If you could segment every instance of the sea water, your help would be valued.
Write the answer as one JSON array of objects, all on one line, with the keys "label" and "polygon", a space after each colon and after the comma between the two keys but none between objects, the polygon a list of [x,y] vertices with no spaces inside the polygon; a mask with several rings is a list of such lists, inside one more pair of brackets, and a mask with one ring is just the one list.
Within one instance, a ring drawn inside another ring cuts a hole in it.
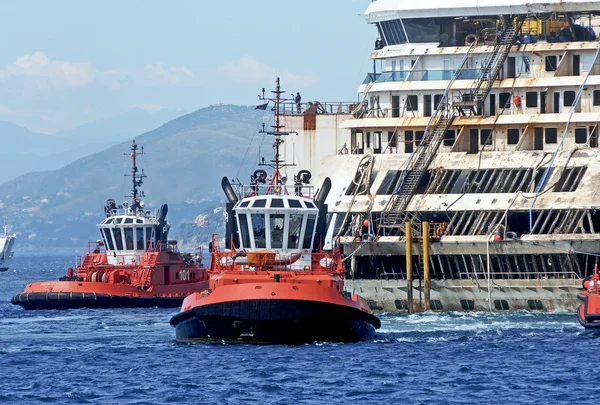
[{"label": "sea water", "polygon": [[0,274],[0,403],[44,403],[73,404],[96,403],[245,404],[434,404],[587,403],[596,402],[596,369],[600,351],[600,339],[583,331],[574,314],[517,312],[509,313],[462,313],[382,314],[382,327],[373,341],[354,344],[319,343],[297,346],[266,346],[177,343],[169,319],[178,309],[67,310],[27,311],[10,304],[11,295],[21,292],[27,282],[58,279],[74,261],[74,256],[16,254],[10,271]]}]

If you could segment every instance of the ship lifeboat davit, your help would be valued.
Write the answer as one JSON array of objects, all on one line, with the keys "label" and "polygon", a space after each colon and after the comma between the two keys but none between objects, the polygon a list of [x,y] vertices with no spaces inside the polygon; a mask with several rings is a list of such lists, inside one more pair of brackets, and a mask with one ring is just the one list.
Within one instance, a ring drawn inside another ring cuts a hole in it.
[{"label": "ship lifeboat davit", "polygon": [[599,284],[600,278],[598,274],[598,269],[596,265],[592,276],[583,281],[583,290],[577,295],[581,303],[577,311],[579,323],[587,330],[600,333],[600,288]]}]

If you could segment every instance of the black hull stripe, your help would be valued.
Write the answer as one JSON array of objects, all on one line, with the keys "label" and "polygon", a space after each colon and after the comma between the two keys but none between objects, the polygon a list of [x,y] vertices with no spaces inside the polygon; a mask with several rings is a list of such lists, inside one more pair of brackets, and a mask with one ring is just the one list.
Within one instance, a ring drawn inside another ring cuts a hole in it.
[{"label": "black hull stripe", "polygon": [[149,298],[111,295],[107,294],[59,292],[61,293],[23,293],[15,295],[11,300],[12,304],[21,306],[25,309],[31,310],[44,309],[64,309],[87,308],[126,308],[149,307],[174,308],[182,304],[184,297],[167,297],[161,298],[157,297]]}]

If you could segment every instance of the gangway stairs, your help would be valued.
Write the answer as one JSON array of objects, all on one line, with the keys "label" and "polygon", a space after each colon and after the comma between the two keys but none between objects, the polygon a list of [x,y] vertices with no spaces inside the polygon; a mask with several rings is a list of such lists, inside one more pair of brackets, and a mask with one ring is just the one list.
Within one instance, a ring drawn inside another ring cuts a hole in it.
[{"label": "gangway stairs", "polygon": [[420,233],[420,227],[417,220],[417,213],[406,212],[407,207],[427,169],[433,160],[440,146],[447,131],[458,114],[464,115],[465,108],[469,109],[474,115],[476,107],[482,107],[512,47],[515,42],[523,21],[519,18],[515,27],[513,18],[503,17],[503,29],[496,39],[492,53],[487,59],[480,75],[464,98],[460,101],[448,102],[448,92],[454,82],[460,78],[474,44],[469,47],[459,67],[448,85],[440,102],[427,125],[422,141],[410,156],[404,173],[394,191],[392,196],[383,211],[378,231],[389,230],[388,234],[394,234],[398,232],[406,233],[405,222],[414,223],[416,234]]},{"label": "gangway stairs", "polygon": [[494,43],[492,52],[484,63],[480,74],[471,87],[462,97],[462,99],[454,102],[453,105],[457,110],[459,114],[465,116],[467,111],[472,115],[476,115],[478,110],[482,113],[484,103],[491,90],[494,83],[498,77],[503,66],[514,44],[521,29],[524,20],[521,18],[516,18],[516,23],[514,18],[503,17],[502,29],[498,34]]}]

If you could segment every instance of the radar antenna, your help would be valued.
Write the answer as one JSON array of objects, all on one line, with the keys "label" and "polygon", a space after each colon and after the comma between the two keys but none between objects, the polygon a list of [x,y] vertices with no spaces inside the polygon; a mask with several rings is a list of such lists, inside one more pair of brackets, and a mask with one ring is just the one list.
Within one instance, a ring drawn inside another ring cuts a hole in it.
[{"label": "radar antenna", "polygon": [[138,147],[134,139],[131,148],[129,155],[132,160],[132,165],[131,174],[125,174],[125,176],[132,176],[132,185],[131,194],[125,197],[131,197],[134,203],[134,204],[138,203],[140,197],[146,197],[143,191],[139,190],[143,183],[143,179],[147,177],[142,169],[140,173],[138,173],[137,160],[137,156],[144,155],[144,149],[142,146],[139,152]]},{"label": "radar antenna", "polygon": [[264,157],[259,161],[259,166],[265,166],[273,168],[274,172],[267,191],[268,195],[273,187],[277,193],[282,188],[283,182],[280,168],[296,166],[293,164],[287,164],[281,159],[280,152],[280,148],[284,141],[281,136],[286,136],[296,132],[283,131],[284,125],[280,123],[281,109],[281,103],[295,100],[292,98],[285,98],[281,96],[286,92],[281,90],[280,81],[279,76],[276,81],[276,89],[272,91],[273,96],[266,97],[264,87],[262,90],[262,95],[259,95],[259,100],[274,103],[273,112],[274,110],[274,124],[271,131],[265,130],[265,123],[262,124],[262,128],[258,133],[263,133],[274,137],[273,148],[274,156],[272,160],[266,163]]}]

